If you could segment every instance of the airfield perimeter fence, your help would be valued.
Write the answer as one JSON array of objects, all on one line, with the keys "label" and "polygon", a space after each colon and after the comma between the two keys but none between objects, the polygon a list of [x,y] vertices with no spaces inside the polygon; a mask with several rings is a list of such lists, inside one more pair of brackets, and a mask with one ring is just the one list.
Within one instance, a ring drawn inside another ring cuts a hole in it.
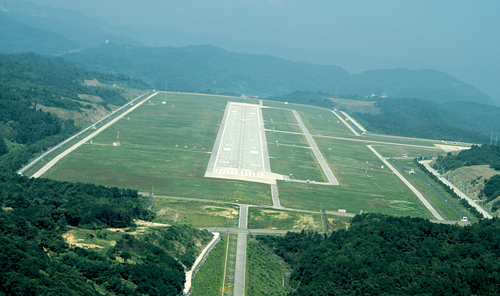
[{"label": "airfield perimeter fence", "polygon": [[41,155],[36,158],[21,169],[17,171],[18,174],[23,175],[27,173],[41,162],[68,145],[72,143],[80,137],[86,134],[90,131],[95,129],[116,115],[120,113],[126,109],[131,106],[137,101],[142,99],[151,94],[154,91],[152,90],[143,94],[119,108],[105,117],[87,127],[76,134],[67,139],[48,150]]},{"label": "airfield perimeter fence", "polygon": [[191,295],[193,290],[192,285],[193,287],[193,281],[195,277],[197,272],[199,271],[199,269],[205,261],[210,253],[217,244],[217,243],[221,241],[222,235],[219,235],[218,239],[215,240],[209,247],[206,253],[203,255],[202,260],[200,260],[197,265],[193,267],[193,271],[191,277],[191,283],[192,283],[190,288],[186,294],[181,294],[187,296]]},{"label": "airfield perimeter fence", "polygon": [[[454,204],[440,191],[434,186],[423,176],[417,171],[415,171],[415,174],[425,183],[439,196],[458,213],[461,217],[465,217],[467,216],[468,220],[470,220],[468,216],[463,213],[460,209],[457,208],[455,204]],[[403,166],[397,162],[397,160],[393,158],[391,158],[392,162],[403,172],[407,172]]]}]

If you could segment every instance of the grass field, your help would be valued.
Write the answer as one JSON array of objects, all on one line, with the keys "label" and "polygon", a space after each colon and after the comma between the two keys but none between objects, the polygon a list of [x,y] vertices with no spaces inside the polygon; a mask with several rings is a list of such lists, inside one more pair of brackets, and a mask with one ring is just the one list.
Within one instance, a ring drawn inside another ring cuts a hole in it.
[{"label": "grass field", "polygon": [[195,227],[230,227],[234,226],[234,221],[239,213],[239,207],[231,205],[218,203],[211,203],[195,201],[171,199],[167,198],[155,197],[152,209],[157,215],[153,222],[172,224],[176,223],[185,224]]},{"label": "grass field", "polygon": [[[270,185],[265,184],[203,177],[205,172],[227,102],[231,101],[258,102],[239,98],[175,93],[169,93],[165,104],[165,94],[158,95],[94,139],[92,144],[83,145],[45,176],[59,180],[96,183],[105,185],[131,188],[149,192],[154,188],[155,196],[169,196],[208,199],[259,205],[271,205]],[[345,209],[353,214],[362,211],[432,218],[400,180],[365,146],[369,143],[327,138],[316,136],[315,141],[339,182],[341,186],[326,186],[287,182],[279,182],[279,192],[281,204],[286,207],[319,211],[321,207],[328,210]],[[271,167],[272,171],[295,179],[325,181],[322,171],[307,143],[303,135],[293,133],[301,131],[291,110],[271,108],[263,108]],[[391,137],[373,136],[356,137],[328,110],[313,107],[265,101],[265,105],[297,110],[312,135],[328,135],[359,140],[374,140],[432,147],[436,141]],[[232,220],[218,215],[218,211],[231,211],[224,206],[210,210],[201,204],[193,205],[193,209],[202,219],[188,218],[189,203],[168,201],[164,215],[159,215],[157,219],[199,226],[225,226]],[[412,155],[431,153],[442,154],[439,150],[378,144],[376,148],[385,156]],[[119,130],[121,146],[113,148],[113,145]],[[277,130],[284,130],[292,133],[272,132],[272,126]]]},{"label": "grass field", "polygon": [[[53,179],[78,182],[89,182],[111,186],[126,187],[150,192],[153,187],[155,194],[172,196],[213,199],[244,202],[252,204],[270,204],[270,189],[268,185],[248,182],[205,178],[204,174],[209,160],[220,122],[229,98],[213,96],[202,96],[182,94],[168,94],[167,104],[160,104],[165,98],[165,94],[159,94],[132,113],[93,139],[93,144],[84,145],[63,161],[45,176]],[[119,131],[121,146],[115,148],[111,144],[116,138]],[[231,100],[239,101],[238,97]]]},{"label": "grass field", "polygon": [[281,204],[286,207],[295,208],[303,208],[311,210],[319,210],[321,205],[328,210],[346,209],[349,213],[358,213],[362,210],[366,212],[379,212],[387,214],[406,215],[431,218],[430,214],[425,210],[402,182],[386,167],[382,168],[383,163],[364,145],[356,142],[339,141],[322,138],[315,138],[316,142],[322,150],[323,154],[329,163],[336,177],[340,181],[341,186],[321,186],[310,184],[298,184],[290,182],[279,182],[279,188]]},{"label": "grass field", "polygon": [[[405,174],[404,176],[416,187],[445,220],[459,220],[463,218],[423,181],[415,174]],[[398,159],[397,161],[407,170],[413,169],[417,171],[429,181],[436,188],[443,194],[456,206],[465,213],[468,214],[468,212],[459,202],[455,200],[447,193],[443,190],[441,186],[432,180],[413,163],[413,160],[408,160]]]},{"label": "grass field", "polygon": [[[271,209],[253,208],[253,207],[249,209],[249,214],[248,229],[267,229],[290,230],[306,230],[323,232],[325,230],[324,223],[324,219],[322,213],[318,212],[317,214],[278,210]],[[350,225],[351,218],[340,216],[327,215],[327,222],[329,231],[340,229],[345,229],[345,225]]]},{"label": "grass field", "polygon": [[286,295],[287,291],[283,286],[283,275],[286,270],[285,268],[275,257],[265,250],[256,242],[249,240],[247,247],[247,259],[246,280],[245,289],[246,287],[245,295],[259,296],[260,295]]},{"label": "grass field", "polygon": [[286,110],[273,108],[263,108],[262,111],[264,122],[267,129],[271,130],[275,130],[302,133],[302,131],[292,112],[290,110]]},{"label": "grass field", "polygon": [[223,277],[223,273],[226,254],[227,239],[224,239],[217,244],[199,270],[196,275],[193,282],[193,296],[216,296],[221,295],[221,290]]},{"label": "grass field", "polygon": [[376,150],[384,157],[401,157],[405,155],[410,159],[416,158],[417,157],[421,157],[446,156],[446,152],[440,149],[436,149],[418,148],[414,147],[400,146],[381,145],[379,146],[375,146]]},{"label": "grass field", "polygon": [[276,173],[289,176],[294,179],[305,180],[314,180],[324,182],[325,180],[322,170],[311,149],[284,145],[268,145],[268,150],[270,158],[271,170]]}]

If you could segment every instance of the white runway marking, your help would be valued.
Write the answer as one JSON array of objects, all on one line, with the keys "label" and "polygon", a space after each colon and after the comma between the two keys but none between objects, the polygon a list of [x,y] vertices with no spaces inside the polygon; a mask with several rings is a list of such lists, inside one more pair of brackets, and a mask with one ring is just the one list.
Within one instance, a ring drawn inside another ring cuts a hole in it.
[{"label": "white runway marking", "polygon": [[281,175],[271,173],[269,167],[269,158],[267,152],[267,143],[265,139],[265,132],[262,117],[261,106],[256,107],[256,105],[232,102],[228,102],[214,148],[205,176],[210,177],[236,179],[274,184],[277,178],[281,180]]}]

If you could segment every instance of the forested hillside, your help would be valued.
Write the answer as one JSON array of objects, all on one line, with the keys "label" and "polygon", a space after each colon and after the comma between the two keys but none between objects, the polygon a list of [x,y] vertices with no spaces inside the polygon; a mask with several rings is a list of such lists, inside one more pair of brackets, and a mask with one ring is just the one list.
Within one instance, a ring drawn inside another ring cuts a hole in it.
[{"label": "forested hillside", "polygon": [[368,130],[384,134],[457,141],[479,143],[489,142],[489,138],[490,132],[497,132],[500,125],[500,108],[491,106],[468,102],[459,102],[439,104],[431,101],[416,99],[376,98],[376,102],[375,107],[380,108],[380,114],[356,113],[355,117],[361,119],[365,124]]},{"label": "forested hillside", "polygon": [[[87,86],[83,84],[84,80],[97,79],[103,83],[142,88],[148,88],[144,82],[132,79],[124,75],[99,74],[79,68],[60,58],[53,58],[43,57],[33,53],[0,55],[0,167],[11,171],[19,169],[23,165],[35,154],[54,145],[78,130],[72,119],[63,119],[49,113],[40,110],[40,106],[53,107],[81,112],[95,108],[95,104],[111,110],[110,105],[121,105],[127,102],[120,90],[107,87]],[[98,102],[93,102],[80,96],[88,95],[100,98]]]},{"label": "forested hillside", "polygon": [[211,46],[198,46],[154,48],[126,46],[110,43],[67,55],[64,57],[80,66],[93,70],[108,73],[124,73],[148,82],[155,88],[176,91],[202,92],[209,89],[215,92],[230,92],[249,95],[272,96],[283,95],[298,90],[318,91],[346,95],[356,95],[365,96],[386,94],[390,96],[416,97],[439,102],[460,101],[470,101],[488,104],[494,104],[490,98],[475,88],[445,73],[428,70],[414,71],[406,69],[386,70],[375,70],[355,75],[351,75],[340,67],[319,65],[307,63],[298,63],[270,56],[235,53]]},{"label": "forested hillside", "polygon": [[498,295],[500,291],[498,284],[500,278],[500,219],[484,220],[476,224],[464,227],[431,223],[426,219],[403,217],[398,218],[376,214],[364,214],[355,216],[349,230],[340,230],[328,236],[304,233],[289,233],[284,237],[263,236],[257,238],[270,247],[288,263],[292,265],[291,286],[295,289],[290,295]]},{"label": "forested hillside", "polygon": [[445,157],[440,156],[436,161],[439,165],[443,167],[446,171],[453,170],[464,166],[481,165],[485,164],[489,165],[494,169],[500,171],[500,145],[484,145],[480,146],[474,145],[468,150],[463,150],[456,154],[452,154],[450,153]]},{"label": "forested hillside", "polygon": [[[175,226],[147,231],[141,235],[136,236],[125,233],[116,235],[111,231],[102,229],[112,227],[117,228],[135,227],[134,219],[152,220],[154,214],[145,208],[136,190],[112,188],[90,184],[78,184],[42,179],[32,179],[14,174],[2,173],[0,179],[0,294],[9,295],[101,295],[103,291],[126,295],[178,295],[183,288],[184,278],[184,266],[189,270],[200,250],[199,246],[208,242],[212,235],[205,231],[201,231],[185,226]],[[90,234],[91,239],[96,235],[102,240],[113,234],[116,241],[112,247],[99,246],[92,250],[70,245],[61,236],[69,230],[79,229],[101,230]]]}]

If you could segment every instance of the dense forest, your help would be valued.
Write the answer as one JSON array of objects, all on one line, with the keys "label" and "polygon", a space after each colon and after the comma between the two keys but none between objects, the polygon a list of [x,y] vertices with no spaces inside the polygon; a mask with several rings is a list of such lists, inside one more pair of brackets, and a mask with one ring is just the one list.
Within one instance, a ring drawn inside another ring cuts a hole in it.
[{"label": "dense forest", "polygon": [[91,249],[68,245],[61,235],[71,230],[90,230],[89,238],[94,238],[94,233],[101,241],[113,232],[106,228],[135,229],[135,219],[150,220],[154,218],[154,214],[146,208],[142,199],[136,190],[105,187],[101,185],[63,182],[40,178],[35,179],[4,171],[0,176],[0,295],[100,295],[108,293],[119,295],[179,295],[184,285],[184,270],[191,268],[202,246],[211,240],[212,234],[182,225],[152,229],[147,230],[140,235],[123,234],[112,247]]},{"label": "dense forest", "polygon": [[500,145],[472,145],[471,149],[463,150],[456,154],[448,153],[446,157],[440,156],[436,161],[439,165],[443,167],[446,171],[450,170],[454,170],[458,168],[466,166],[479,165],[488,165],[492,168],[500,171]]},{"label": "dense forest", "polygon": [[290,295],[498,295],[500,291],[500,248],[500,219],[484,220],[474,225],[463,227],[451,225],[435,224],[421,218],[393,217],[376,214],[364,214],[355,216],[349,230],[340,230],[329,235],[323,235],[307,233],[289,233],[283,237],[261,236],[258,240],[271,248],[295,269],[291,276],[291,286],[295,289]]}]

